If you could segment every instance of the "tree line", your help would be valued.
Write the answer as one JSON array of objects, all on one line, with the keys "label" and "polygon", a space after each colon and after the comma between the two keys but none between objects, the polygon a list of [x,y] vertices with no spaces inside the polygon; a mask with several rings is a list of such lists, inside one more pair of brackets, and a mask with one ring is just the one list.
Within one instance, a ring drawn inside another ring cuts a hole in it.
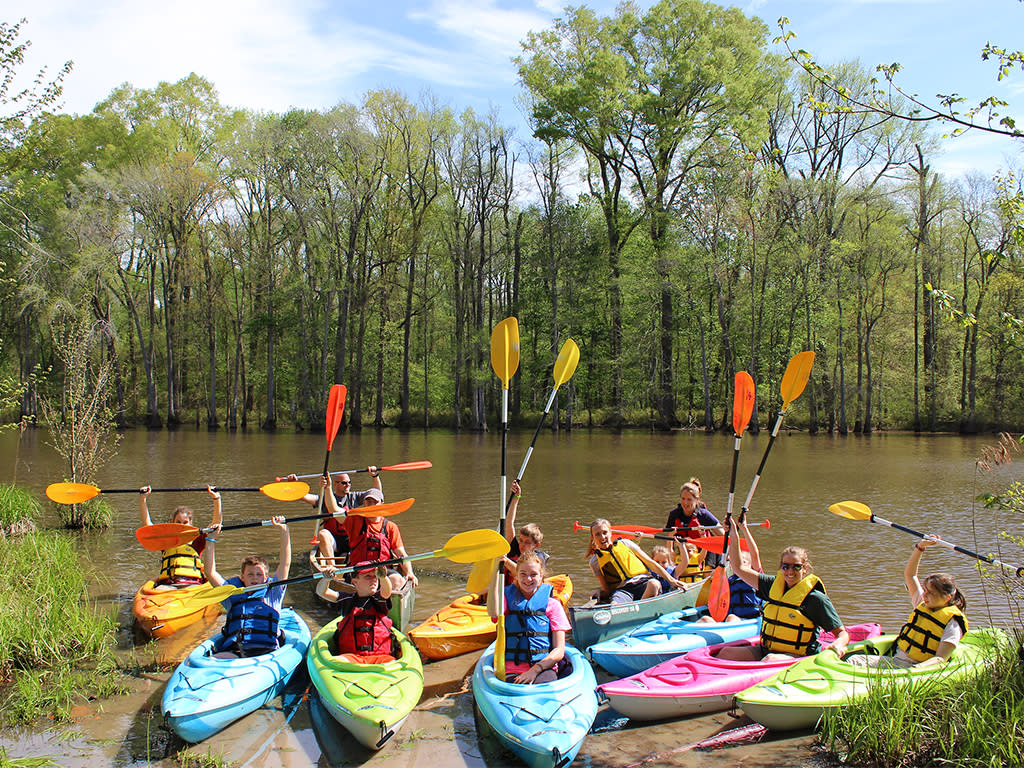
[{"label": "tree line", "polygon": [[[627,3],[605,18],[584,7],[571,8],[547,30],[528,35],[517,63],[534,135],[519,136],[499,117],[382,89],[331,109],[262,113],[224,106],[213,84],[197,74],[147,90],[121,84],[89,114],[74,116],[45,110],[54,94],[43,93],[38,109],[16,110],[2,93],[0,143],[0,373],[20,383],[20,398],[5,418],[35,420],[48,400],[52,419],[65,418],[69,327],[94,340],[86,368],[102,369],[107,407],[116,425],[157,428],[191,422],[211,428],[321,428],[330,384],[348,385],[347,427],[486,429],[501,402],[487,352],[490,330],[507,315],[520,318],[522,354],[509,405],[513,423],[541,411],[557,351],[570,335],[583,350],[578,371],[566,387],[555,425],[725,428],[730,422],[733,373],[748,369],[757,383],[762,424],[779,405],[778,383],[790,355],[807,348],[818,354],[811,381],[791,422],[814,431],[1021,429],[1022,359],[1012,318],[1021,317],[1024,208],[1018,176],[945,178],[932,169],[939,140],[933,128],[881,112],[821,108],[837,91],[869,100],[876,84],[859,62],[839,62],[811,72],[774,51],[766,24],[739,11],[693,0],[664,0],[644,13]],[[0,66],[16,69],[19,25],[2,24]]]}]

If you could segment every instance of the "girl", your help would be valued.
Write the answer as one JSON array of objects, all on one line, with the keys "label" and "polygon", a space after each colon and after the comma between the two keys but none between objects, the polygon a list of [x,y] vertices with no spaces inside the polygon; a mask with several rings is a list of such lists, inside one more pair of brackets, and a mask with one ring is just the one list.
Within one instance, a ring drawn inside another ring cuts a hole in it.
[{"label": "girl", "polygon": [[[207,535],[201,531],[190,543],[163,551],[160,574],[155,581],[158,589],[170,589],[204,583],[206,579],[201,558],[207,542]],[[222,522],[221,495],[211,486],[207,486],[207,491],[213,501],[213,514],[210,528],[218,529]],[[139,488],[139,499],[140,519],[143,527],[152,525],[147,503],[147,498],[151,491],[150,485]],[[178,506],[172,514],[171,523],[194,526],[194,513],[188,506]]]},{"label": "girl", "polygon": [[[702,482],[696,477],[692,477],[680,487],[680,502],[669,513],[664,530],[673,530],[692,539],[710,535],[724,535],[724,529],[718,520],[708,509],[702,499]],[[706,567],[715,567],[721,562],[722,556],[709,552],[705,559]],[[701,528],[696,526],[706,526]]]},{"label": "girl", "polygon": [[[515,583],[504,588],[505,606],[505,641],[506,677],[509,682],[527,684],[551,682],[558,677],[557,667],[565,656],[565,636],[571,625],[560,602],[551,596],[552,586],[544,583],[545,571],[541,560],[535,552],[521,554],[517,564]],[[488,612],[492,619],[497,619],[495,600],[488,599]]]},{"label": "girl", "polygon": [[622,603],[655,596],[662,592],[658,576],[675,589],[684,585],[628,538],[613,540],[608,519],[599,518],[591,524],[591,540],[587,555],[592,570],[601,587],[590,596],[603,602]]},{"label": "girl", "polygon": [[730,518],[729,563],[735,574],[755,590],[756,596],[765,601],[762,611],[761,641],[758,645],[747,647],[725,647],[718,654],[719,658],[738,660],[777,660],[814,654],[822,650],[817,638],[822,630],[834,632],[836,638],[830,647],[840,657],[844,656],[849,639],[849,635],[819,579],[812,573],[809,555],[803,548],[792,546],[783,550],[780,560],[780,569],[776,575],[760,574],[741,558],[738,527],[735,520]]},{"label": "girl", "polygon": [[542,566],[546,569],[549,556],[539,549],[544,537],[542,532],[538,525],[532,523],[522,526],[516,533],[515,522],[521,491],[518,481],[514,480],[511,486],[513,497],[507,513],[504,534],[510,545],[510,551],[503,559],[505,567],[505,586],[515,583],[516,563],[521,555],[533,552],[540,558]]},{"label": "girl", "polygon": [[905,569],[905,583],[915,609],[900,631],[895,643],[896,651],[894,656],[856,655],[848,659],[852,663],[868,666],[889,668],[926,667],[945,663],[969,628],[965,613],[967,600],[957,587],[953,576],[943,573],[932,574],[922,581],[918,577],[918,567],[924,550],[938,542],[937,537],[928,536],[916,543]]}]

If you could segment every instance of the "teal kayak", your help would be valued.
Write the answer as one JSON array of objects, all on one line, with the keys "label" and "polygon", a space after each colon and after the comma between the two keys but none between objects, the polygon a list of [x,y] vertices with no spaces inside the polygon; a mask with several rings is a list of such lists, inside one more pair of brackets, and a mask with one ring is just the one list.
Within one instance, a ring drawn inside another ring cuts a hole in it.
[{"label": "teal kayak", "polygon": [[[947,662],[937,666],[882,669],[852,664],[838,658],[835,653],[828,651],[804,659],[759,684],[737,694],[736,704],[752,719],[772,730],[793,730],[814,728],[825,713],[865,696],[873,685],[923,686],[933,684],[957,684],[968,680],[988,662],[996,648],[1008,641],[1006,634],[998,629],[986,628],[967,632]],[[897,635],[886,635],[850,645],[846,659],[856,653],[889,653]]]}]

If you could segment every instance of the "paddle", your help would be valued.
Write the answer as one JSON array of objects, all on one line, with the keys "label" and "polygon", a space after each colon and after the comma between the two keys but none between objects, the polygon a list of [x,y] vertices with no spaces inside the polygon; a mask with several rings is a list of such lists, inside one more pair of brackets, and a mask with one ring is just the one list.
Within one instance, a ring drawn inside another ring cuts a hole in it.
[{"label": "paddle", "polygon": [[783,404],[779,412],[767,445],[740,513],[740,524],[744,522],[770,451],[780,429],[785,415],[790,404],[801,395],[807,384],[815,356],[814,351],[805,351],[793,356],[787,365],[780,387]]},{"label": "paddle", "polygon": [[[502,404],[501,408],[502,438],[500,486],[500,514],[498,532],[504,538],[506,507],[504,503],[506,492],[506,466],[508,425],[507,420],[509,381],[518,368],[520,352],[520,338],[517,318],[513,316],[502,321],[493,329],[491,341],[491,361],[493,370],[502,383]],[[495,565],[494,580],[494,595],[497,614],[497,631],[495,659],[495,671],[497,678],[504,681],[505,673],[504,652],[505,642],[504,623],[503,619],[504,609],[503,591],[501,587],[501,578],[502,570],[500,561]]]},{"label": "paddle", "polygon": [[[666,532],[661,529],[652,528],[644,530],[637,530],[646,527],[640,526],[620,526],[609,529],[613,533],[618,534],[624,538],[649,538],[673,541],[688,541],[710,552],[716,552],[716,545],[713,543],[707,546],[700,546],[703,541],[718,542],[717,546],[721,547],[725,537],[721,536],[715,537],[702,537],[695,539],[689,539]],[[578,520],[573,522],[573,531],[590,530],[589,526],[580,524]],[[701,526],[706,528],[719,526]]]},{"label": "paddle", "polygon": [[[682,527],[678,527],[670,529],[658,528],[647,526],[619,524],[615,526],[620,532],[638,533],[665,534],[679,540],[687,540],[686,534],[688,531],[718,529],[720,525],[711,526],[701,525]],[[770,528],[770,520],[767,519],[762,522],[753,525],[753,527],[761,527]]]},{"label": "paddle", "polygon": [[[544,422],[552,406],[559,388],[573,376],[579,362],[580,352],[578,345],[570,338],[563,344],[555,363],[553,373],[555,385],[539,420],[534,434],[516,478],[516,482],[521,482]],[[506,502],[505,508],[507,513],[514,496],[510,494]]]},{"label": "paddle", "polygon": [[[475,529],[454,535],[445,544],[442,548],[432,551],[373,563],[372,567],[397,565],[403,562],[438,557],[443,557],[457,563],[468,563],[501,556],[509,551],[508,541],[503,536],[490,529]],[[189,604],[197,609],[202,606],[216,604],[233,595],[264,589],[268,584],[255,585],[250,587],[239,587],[228,584],[223,584],[188,599]],[[331,573],[325,572],[318,572],[275,582],[270,586],[284,586],[366,569],[368,566],[359,567],[353,565],[338,569]]]},{"label": "paddle", "polygon": [[400,501],[391,503],[358,507],[347,510],[347,514],[351,516],[378,517],[383,517],[395,515],[405,511],[412,506],[415,501],[414,497]]},{"label": "paddle", "polygon": [[[734,499],[736,475],[742,435],[747,426],[752,415],[755,396],[755,388],[751,375],[743,370],[735,375],[733,416],[734,436],[734,451],[725,525],[726,529],[723,546],[723,551],[728,551],[729,521],[731,517]],[[719,622],[724,621],[728,614],[730,598],[730,590],[723,561],[716,568],[711,580],[708,607],[710,616]]]},{"label": "paddle", "polygon": [[492,577],[498,564],[494,559],[487,559],[475,562],[467,579],[466,590],[467,594],[479,594],[487,590]]},{"label": "paddle", "polygon": [[[703,549],[708,552],[719,554],[727,554],[727,541],[726,536],[711,536],[687,540],[699,548]],[[740,545],[741,551],[749,551],[749,545],[746,539],[740,539]]]},{"label": "paddle", "polygon": [[[139,493],[139,488],[121,489],[101,489],[90,484],[60,482],[49,485],[45,492],[48,498],[59,504],[71,505],[84,502],[102,493]],[[283,501],[294,501],[302,498],[310,490],[306,482],[276,482],[257,487],[226,487],[214,486],[215,490],[222,492],[253,492],[258,491],[273,499]],[[208,491],[207,486],[201,487],[165,488],[153,488],[150,492],[191,492]]]},{"label": "paddle", "polygon": [[[867,505],[854,501],[845,501],[829,505],[829,511],[839,516],[854,520],[869,520],[874,523],[885,525],[923,539],[928,538],[927,535],[899,524],[891,522],[873,514]],[[1016,577],[1024,578],[1024,567],[1010,565],[990,556],[977,553],[941,539],[933,539],[937,544],[974,558],[1015,572]]]},{"label": "paddle", "polygon": [[[216,529],[210,528],[200,529],[193,526],[177,523],[160,523],[137,529],[136,536],[140,544],[149,551],[160,551],[190,543],[200,533],[210,533]],[[402,501],[380,505],[369,509],[382,512],[382,516],[399,513],[410,507],[414,500],[410,499]],[[272,519],[220,526],[221,531],[273,526]],[[283,522],[288,523],[344,516],[343,514],[335,515],[330,512],[286,518]]]},{"label": "paddle", "polygon": [[[403,463],[389,466],[377,467],[377,471],[406,471],[432,468],[432,462],[428,460],[422,460]],[[335,470],[333,474],[354,474],[358,473],[369,472],[369,469],[364,467],[359,469],[341,470]],[[305,479],[323,476],[315,473],[313,474],[304,474],[296,475],[296,479]],[[279,477],[278,480],[283,480],[283,477]]]}]

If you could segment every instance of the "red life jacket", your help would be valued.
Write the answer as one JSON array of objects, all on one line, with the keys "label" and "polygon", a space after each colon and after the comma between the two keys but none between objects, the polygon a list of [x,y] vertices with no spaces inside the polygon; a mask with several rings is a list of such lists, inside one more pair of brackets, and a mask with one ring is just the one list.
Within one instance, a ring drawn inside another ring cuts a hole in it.
[{"label": "red life jacket", "polygon": [[379,606],[380,599],[373,596],[366,598],[353,596],[343,600],[342,609],[347,611],[336,627],[334,638],[339,654],[351,653],[366,654],[393,654],[391,629],[393,624],[386,611],[381,613]]},{"label": "red life jacket", "polygon": [[357,563],[365,561],[376,562],[391,559],[392,555],[391,542],[388,536],[388,521],[384,521],[378,534],[371,532],[369,523],[363,518],[358,535],[350,540],[349,563]]}]

